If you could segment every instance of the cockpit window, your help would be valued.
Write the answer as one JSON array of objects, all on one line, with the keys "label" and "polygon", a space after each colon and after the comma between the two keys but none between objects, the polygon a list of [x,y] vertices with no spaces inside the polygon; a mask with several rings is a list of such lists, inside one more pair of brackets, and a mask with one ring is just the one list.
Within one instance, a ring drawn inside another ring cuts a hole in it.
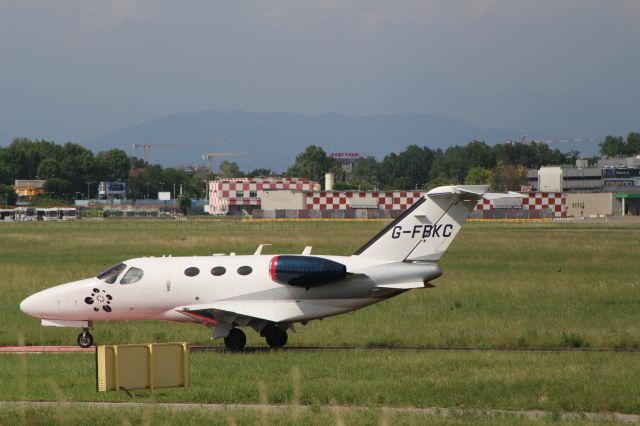
[{"label": "cockpit window", "polygon": [[97,276],[97,278],[108,284],[113,284],[116,280],[119,275],[126,267],[125,263],[121,263],[111,267]]},{"label": "cockpit window", "polygon": [[120,281],[120,284],[130,284],[138,282],[142,278],[144,274],[143,270],[140,269],[135,267],[131,267],[126,273]]}]

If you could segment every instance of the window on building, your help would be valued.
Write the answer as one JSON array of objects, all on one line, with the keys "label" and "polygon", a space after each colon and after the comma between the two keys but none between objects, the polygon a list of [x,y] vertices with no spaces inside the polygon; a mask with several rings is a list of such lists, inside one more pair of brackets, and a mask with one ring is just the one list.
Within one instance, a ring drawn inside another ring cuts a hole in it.
[{"label": "window on building", "polygon": [[244,192],[242,191],[236,191],[236,198],[244,198]]},{"label": "window on building", "polygon": [[257,198],[257,191],[250,191],[249,193],[249,197],[252,198]]}]

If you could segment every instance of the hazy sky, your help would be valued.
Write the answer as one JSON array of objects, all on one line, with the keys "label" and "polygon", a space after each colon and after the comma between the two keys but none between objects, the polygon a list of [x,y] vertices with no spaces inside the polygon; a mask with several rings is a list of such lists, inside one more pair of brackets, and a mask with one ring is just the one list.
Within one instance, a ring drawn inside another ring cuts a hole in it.
[{"label": "hazy sky", "polygon": [[121,127],[174,113],[207,110],[285,111],[310,113],[339,112],[354,115],[378,113],[427,112],[462,118],[476,125],[551,134],[581,131],[580,137],[603,131],[622,133],[640,126],[640,24],[640,1],[596,0],[451,0],[207,1],[129,0],[0,0],[0,133],[53,139],[84,141]]}]

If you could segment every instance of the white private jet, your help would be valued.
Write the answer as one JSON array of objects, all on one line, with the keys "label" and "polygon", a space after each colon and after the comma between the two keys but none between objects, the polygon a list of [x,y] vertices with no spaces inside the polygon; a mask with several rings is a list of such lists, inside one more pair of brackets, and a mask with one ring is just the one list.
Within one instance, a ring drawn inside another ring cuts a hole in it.
[{"label": "white private jet", "polygon": [[74,327],[83,328],[76,341],[82,347],[92,346],[93,338],[89,331],[97,321],[159,320],[201,323],[213,329],[212,339],[223,338],[229,350],[243,350],[247,337],[240,327],[250,327],[263,336],[271,347],[282,347],[288,340],[287,330],[298,324],[352,311],[398,295],[410,289],[433,287],[429,282],[442,274],[438,262],[481,197],[498,198],[502,194],[486,194],[487,186],[474,185],[438,187],[430,191],[351,256],[311,255],[311,247],[306,247],[302,254],[263,255],[261,244],[253,255],[224,255],[181,257],[146,257],[127,260],[108,269],[95,277],[56,286],[34,294],[22,301],[20,308],[24,313],[41,319],[44,326]]}]

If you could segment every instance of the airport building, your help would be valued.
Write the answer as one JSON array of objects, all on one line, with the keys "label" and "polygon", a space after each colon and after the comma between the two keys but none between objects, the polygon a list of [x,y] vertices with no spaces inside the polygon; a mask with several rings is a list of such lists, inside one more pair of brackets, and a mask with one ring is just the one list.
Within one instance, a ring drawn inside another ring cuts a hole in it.
[{"label": "airport building", "polygon": [[311,191],[320,189],[320,184],[301,178],[287,178],[267,177],[265,178],[253,178],[219,179],[214,181],[210,181],[208,185],[209,199],[209,213],[218,215],[243,213],[250,214],[253,210],[261,208],[264,191],[272,190],[303,191]]},{"label": "airport building", "polygon": [[28,205],[31,200],[35,197],[45,195],[45,190],[44,188],[45,180],[15,180],[14,187],[18,197],[17,204],[20,205]]},{"label": "airport building", "polygon": [[[578,160],[575,167],[543,167],[538,170],[529,170],[527,173],[530,189],[542,192],[561,192],[572,199],[567,201],[566,216],[604,216],[613,214],[620,215],[640,215],[640,158],[636,157],[620,158],[599,160],[597,167],[587,167],[585,160]],[[588,194],[601,194],[592,196]],[[589,212],[582,214],[578,212]]]},{"label": "airport building", "polygon": [[[278,218],[300,219],[313,218],[360,218],[364,219],[395,218],[424,195],[427,191],[346,191],[320,190],[320,184],[303,179],[263,178],[252,179],[243,178],[239,179],[220,179],[209,183],[209,209],[212,214],[245,214],[257,218],[271,219]],[[561,192],[525,192],[524,196],[492,201],[484,200],[480,201],[472,217],[481,218],[547,218],[564,216],[566,212],[565,194]],[[332,188],[332,176],[328,174],[325,187]]]}]

